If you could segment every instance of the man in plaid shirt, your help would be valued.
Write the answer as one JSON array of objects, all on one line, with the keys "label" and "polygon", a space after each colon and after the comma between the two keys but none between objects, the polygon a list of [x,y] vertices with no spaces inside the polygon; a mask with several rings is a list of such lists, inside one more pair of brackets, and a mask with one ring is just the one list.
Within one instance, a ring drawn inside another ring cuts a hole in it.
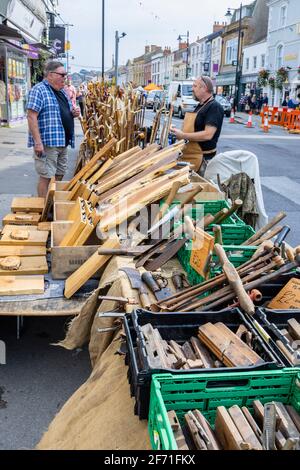
[{"label": "man in plaid shirt", "polygon": [[38,191],[39,197],[46,197],[50,180],[53,176],[59,181],[61,181],[67,169],[68,163],[68,146],[75,147],[74,123],[74,118],[80,116],[80,109],[73,106],[64,90],[65,80],[67,74],[62,63],[56,61],[52,61],[46,64],[44,73],[45,79],[40,83],[33,87],[29,93],[27,107],[28,115],[29,135],[28,146],[34,148],[35,167],[39,176]]}]

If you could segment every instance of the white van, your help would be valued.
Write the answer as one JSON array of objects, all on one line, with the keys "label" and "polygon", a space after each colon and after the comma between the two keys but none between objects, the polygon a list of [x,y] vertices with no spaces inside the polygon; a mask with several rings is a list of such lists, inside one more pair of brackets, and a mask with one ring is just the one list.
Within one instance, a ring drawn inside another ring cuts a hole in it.
[{"label": "white van", "polygon": [[193,80],[187,80],[185,81],[174,81],[170,83],[168,94],[168,101],[169,105],[173,105],[174,113],[178,113],[179,117],[183,119],[186,112],[193,112],[195,108],[199,103],[193,98],[193,94],[192,90]]}]

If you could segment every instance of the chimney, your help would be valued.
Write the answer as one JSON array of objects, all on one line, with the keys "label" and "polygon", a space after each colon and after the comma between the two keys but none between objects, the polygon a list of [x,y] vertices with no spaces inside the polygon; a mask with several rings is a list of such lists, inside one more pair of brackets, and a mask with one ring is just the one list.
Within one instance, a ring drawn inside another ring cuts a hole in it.
[{"label": "chimney", "polygon": [[214,22],[213,29],[213,33],[215,33],[223,29],[224,28],[224,24],[223,23],[221,24],[218,22]]},{"label": "chimney", "polygon": [[179,50],[186,49],[187,49],[187,42],[180,42],[179,45]]},{"label": "chimney", "polygon": [[150,46],[145,46],[145,54],[148,54],[150,51]]}]

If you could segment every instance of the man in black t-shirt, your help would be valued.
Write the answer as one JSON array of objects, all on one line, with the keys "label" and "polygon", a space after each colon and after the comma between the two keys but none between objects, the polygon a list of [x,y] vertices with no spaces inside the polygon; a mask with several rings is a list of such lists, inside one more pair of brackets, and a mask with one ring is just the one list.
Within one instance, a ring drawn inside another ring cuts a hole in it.
[{"label": "man in black t-shirt", "polygon": [[197,142],[199,145],[199,161],[203,155],[202,167],[198,170],[199,174],[203,176],[208,163],[217,153],[217,145],[219,137],[221,133],[224,116],[224,112],[223,107],[213,98],[213,84],[210,78],[206,76],[203,76],[194,81],[193,88],[194,98],[200,103],[195,110],[195,118],[194,129],[190,132],[185,132],[172,127],[171,130],[176,136],[178,140],[186,140],[190,142]]}]

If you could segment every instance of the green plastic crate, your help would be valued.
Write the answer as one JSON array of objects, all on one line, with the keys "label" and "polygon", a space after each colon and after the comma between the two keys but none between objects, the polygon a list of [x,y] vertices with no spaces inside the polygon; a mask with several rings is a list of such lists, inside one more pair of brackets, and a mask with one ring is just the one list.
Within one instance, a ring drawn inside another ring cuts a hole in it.
[{"label": "green plastic crate", "polygon": [[[240,246],[255,234],[255,230],[251,226],[247,225],[232,225],[222,224],[221,226],[223,242],[224,245],[236,245]],[[209,234],[213,235],[213,231],[209,229],[208,232]]]},{"label": "green plastic crate", "polygon": [[184,416],[188,411],[198,409],[208,420],[212,426],[214,425],[217,406],[224,406],[228,408],[234,405],[245,406],[253,413],[252,404],[254,400],[259,400],[264,404],[272,401],[276,401],[293,406],[300,413],[300,368],[272,371],[265,371],[238,373],[192,374],[183,376],[168,374],[154,375],[152,379],[148,429],[153,450],[178,450],[177,445],[167,415],[168,411],[174,410],[182,424]]},{"label": "green plastic crate", "polygon": [[[195,206],[189,211],[187,211],[185,215],[189,215],[192,219],[197,221],[203,217],[203,210],[204,212],[204,216],[209,215],[207,214],[216,215],[220,211],[225,208],[230,208],[229,203],[225,200],[219,200],[215,201],[196,201],[193,205]],[[245,223],[235,214],[224,220],[224,223],[232,225],[245,225]],[[169,210],[173,209],[177,204],[178,206],[181,202],[180,201],[174,201],[170,207]]]},{"label": "green plastic crate", "polygon": [[[252,258],[258,247],[248,246],[223,245],[223,247],[228,256],[229,261],[236,267],[238,267]],[[204,278],[193,269],[190,265],[191,250],[192,246],[192,241],[188,241],[181,249],[178,253],[178,259],[183,268],[187,274],[188,280],[192,286],[200,283],[204,281]],[[220,267],[218,268],[211,268],[210,277],[214,277],[222,271]],[[212,259],[216,263],[220,263],[218,258],[214,253]],[[232,252],[231,254],[228,252]]]}]

